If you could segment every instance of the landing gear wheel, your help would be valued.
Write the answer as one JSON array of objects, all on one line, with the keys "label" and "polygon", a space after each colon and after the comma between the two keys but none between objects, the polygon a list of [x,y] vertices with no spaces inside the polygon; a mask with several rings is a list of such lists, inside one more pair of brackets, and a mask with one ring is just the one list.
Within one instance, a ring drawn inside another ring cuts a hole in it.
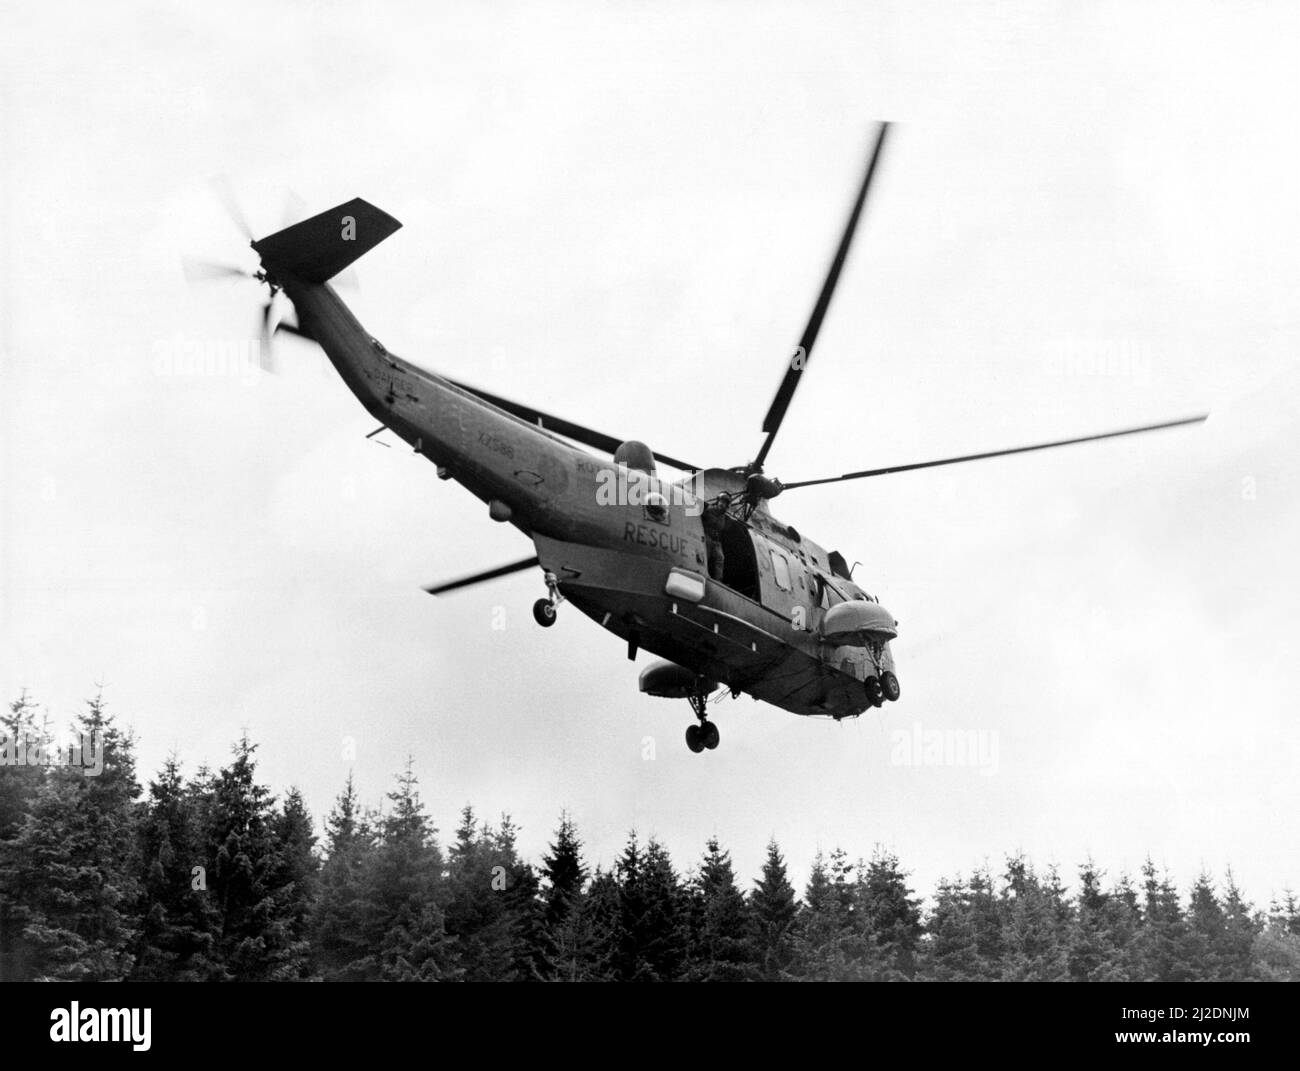
[{"label": "landing gear wheel", "polygon": [[879,678],[873,677],[865,680],[865,689],[867,698],[871,705],[878,707],[883,704],[883,698],[884,694],[881,682]]},{"label": "landing gear wheel", "polygon": [[705,749],[704,734],[702,725],[692,724],[688,726],[685,735],[688,748],[694,753],[700,753]]},{"label": "landing gear wheel", "polygon": [[550,599],[538,599],[533,606],[533,615],[537,623],[543,627],[550,627],[556,622],[556,607]]},{"label": "landing gear wheel", "polygon": [[715,749],[719,743],[720,735],[716,726],[707,719],[708,693],[700,690],[687,695],[699,723],[690,725],[686,731],[686,742],[692,752],[698,753],[705,749]]},{"label": "landing gear wheel", "polygon": [[896,701],[900,698],[901,692],[901,687],[896,675],[889,671],[885,671],[880,678],[884,696],[888,700],[892,702]]}]

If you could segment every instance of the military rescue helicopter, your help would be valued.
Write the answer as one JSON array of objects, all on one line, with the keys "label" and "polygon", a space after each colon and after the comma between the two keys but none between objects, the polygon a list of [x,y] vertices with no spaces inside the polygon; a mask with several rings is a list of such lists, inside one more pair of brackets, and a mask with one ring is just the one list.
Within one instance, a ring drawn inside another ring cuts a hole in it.
[{"label": "military rescue helicopter", "polygon": [[[640,673],[640,690],[653,696],[688,700],[696,717],[685,733],[693,753],[718,747],[719,729],[707,716],[709,696],[744,693],[801,716],[853,717],[901,696],[891,645],[899,623],[855,581],[842,553],[828,550],[770,513],[770,501],[788,490],[1083,443],[1200,422],[1207,414],[1055,441],[785,483],[766,474],[765,463],[808,363],[840,276],[884,148],[889,125],[882,123],[819,297],[763,421],[764,440],[753,460],[728,467],[701,467],[426,370],[394,354],[360,324],[328,282],[402,225],[360,197],[255,241],[243,226],[261,263],[257,272],[210,264],[198,274],[249,275],[291,300],[298,320],[277,328],[316,342],[363,406],[381,423],[371,436],[388,428],[434,465],[439,478],[455,480],[486,504],[492,521],[512,524],[533,542],[533,556],[424,589],[436,595],[536,567],[547,592],[532,608],[538,624],[549,628],[565,600],[624,641],[630,660],[642,649],[662,658]],[[687,474],[675,479],[659,476],[657,461]],[[271,300],[263,310],[264,343],[270,344]]]}]

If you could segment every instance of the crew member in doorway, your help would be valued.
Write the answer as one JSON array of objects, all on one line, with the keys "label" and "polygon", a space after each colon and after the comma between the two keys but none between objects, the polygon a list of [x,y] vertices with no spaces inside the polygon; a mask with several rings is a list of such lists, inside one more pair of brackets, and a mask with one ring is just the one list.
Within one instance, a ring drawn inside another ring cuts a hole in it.
[{"label": "crew member in doorway", "polygon": [[731,500],[730,493],[722,492],[718,497],[707,504],[701,515],[701,519],[706,545],[708,570],[711,577],[722,582],[725,566],[725,557],[721,540],[722,533],[727,522],[727,513]]}]

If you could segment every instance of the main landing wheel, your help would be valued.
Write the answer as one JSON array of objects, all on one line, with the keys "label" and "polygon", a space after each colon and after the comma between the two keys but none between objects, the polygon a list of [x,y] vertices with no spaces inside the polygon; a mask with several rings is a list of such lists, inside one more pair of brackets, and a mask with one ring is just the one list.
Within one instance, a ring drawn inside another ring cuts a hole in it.
[{"label": "main landing wheel", "polygon": [[883,703],[884,692],[880,678],[872,677],[865,680],[865,689],[868,701],[874,706],[881,706]]},{"label": "main landing wheel", "polygon": [[716,749],[719,743],[720,735],[716,726],[707,719],[708,692],[697,690],[687,696],[698,722],[689,726],[686,731],[686,742],[692,752],[698,753],[706,749]]},{"label": "main landing wheel", "polygon": [[881,677],[881,681],[884,697],[891,702],[897,701],[900,697],[901,693],[901,686],[895,674],[890,671],[885,671]]},{"label": "main landing wheel", "polygon": [[706,720],[699,723],[688,726],[685,735],[688,748],[695,753],[699,753],[706,749],[716,749],[720,741],[720,735],[716,725]]},{"label": "main landing wheel", "polygon": [[537,623],[543,627],[550,627],[555,623],[557,615],[555,605],[551,600],[543,598],[536,601],[533,606],[533,615]]},{"label": "main landing wheel", "polygon": [[699,753],[703,751],[705,747],[703,736],[702,726],[697,724],[690,724],[685,732],[687,747],[694,753]]}]

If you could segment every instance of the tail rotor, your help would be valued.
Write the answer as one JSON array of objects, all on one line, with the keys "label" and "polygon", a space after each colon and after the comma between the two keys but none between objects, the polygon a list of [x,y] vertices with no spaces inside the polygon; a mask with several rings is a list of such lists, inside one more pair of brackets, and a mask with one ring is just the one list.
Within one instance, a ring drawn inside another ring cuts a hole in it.
[{"label": "tail rotor", "polygon": [[[267,277],[255,260],[252,267],[243,267],[238,264],[184,256],[180,259],[182,272],[188,284],[195,286],[229,282],[238,279],[246,279],[268,286],[269,292],[258,316],[259,361],[263,371],[276,372],[272,341],[279,322],[277,302],[279,287]],[[234,228],[243,236],[250,247],[254,239],[254,233],[227,176],[219,175],[211,180],[210,187]],[[286,196],[281,216],[283,226],[290,226],[304,215],[304,201],[290,190]],[[250,251],[250,259],[256,256]]]},{"label": "tail rotor", "polygon": [[[250,267],[242,267],[237,264],[192,257],[181,257],[181,269],[186,280],[191,286],[225,283],[238,279],[248,279],[267,286],[270,292],[260,310],[258,320],[259,362],[264,371],[277,372],[272,340],[279,330],[309,338],[305,332],[281,316],[277,299],[280,289],[261,267],[259,260]],[[254,242],[254,233],[227,176],[219,175],[211,180],[210,187],[235,230],[245,238],[251,248]],[[281,233],[303,220],[306,210],[304,200],[292,191],[287,191],[281,213]],[[359,287],[354,271],[349,266],[332,280],[338,288],[355,289]]]}]

